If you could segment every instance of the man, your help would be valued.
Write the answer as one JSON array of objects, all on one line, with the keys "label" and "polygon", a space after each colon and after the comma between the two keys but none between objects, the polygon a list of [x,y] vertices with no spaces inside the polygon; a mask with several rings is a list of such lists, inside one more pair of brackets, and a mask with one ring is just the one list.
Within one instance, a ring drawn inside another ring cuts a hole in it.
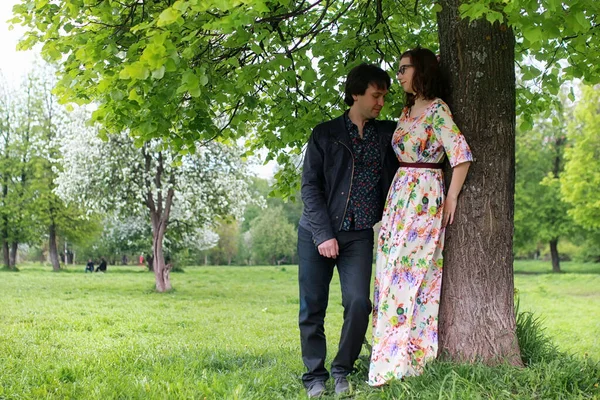
[{"label": "man", "polygon": [[391,138],[396,124],[391,121],[376,121],[384,104],[384,98],[390,86],[390,78],[386,72],[374,65],[360,64],[349,73],[345,87],[345,103],[351,108],[341,116],[319,125],[314,129],[307,145],[303,167],[301,192],[304,208],[298,232],[300,309],[299,316],[302,356],[307,372],[301,377],[309,397],[318,397],[325,393],[325,382],[330,376],[324,364],[326,356],[326,340],[324,330],[324,322],[333,270],[337,266],[341,284],[344,319],[338,352],[331,365],[331,374],[335,380],[335,391],[337,395],[351,392],[346,376],[351,372],[358,357],[368,325],[371,308],[370,287],[373,253],[373,225],[380,220],[386,196],[398,163],[391,147]]},{"label": "man", "polygon": [[101,261],[95,272],[106,272],[107,268],[107,263],[104,257],[101,257]]}]

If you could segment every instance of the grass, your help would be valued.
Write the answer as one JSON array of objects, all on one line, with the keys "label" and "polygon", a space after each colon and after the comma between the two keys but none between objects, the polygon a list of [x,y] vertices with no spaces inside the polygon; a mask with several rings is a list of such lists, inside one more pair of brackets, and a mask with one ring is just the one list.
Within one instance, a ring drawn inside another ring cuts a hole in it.
[{"label": "grass", "polygon": [[560,350],[594,358],[600,362],[600,264],[565,262],[561,263],[563,272],[559,274],[552,273],[550,262],[526,261],[517,261],[514,266],[515,272],[515,286],[519,295],[522,311],[530,311],[543,320],[548,334]]},{"label": "grass", "polygon": [[[296,267],[208,267],[186,268],[185,272],[172,275],[175,291],[163,295],[155,293],[153,276],[138,267],[110,267],[107,274],[83,274],[83,266],[52,274],[49,268],[29,264],[16,273],[0,272],[0,322],[0,399],[305,399],[300,379],[303,368],[300,357],[297,323],[297,298]],[[431,364],[424,375],[378,389],[372,389],[365,384],[364,371],[351,377],[357,399],[541,399],[600,398],[598,383],[600,379],[598,332],[600,296],[600,272],[581,265],[565,264],[565,275],[546,274],[543,265],[518,263],[516,278],[522,309],[540,311],[549,334],[560,349],[575,352],[576,356],[567,356],[547,347],[545,355],[523,369],[508,367],[489,368],[481,365],[460,365],[438,362]],[[335,352],[342,314],[338,280],[334,278],[326,327],[330,337],[328,347],[330,358]],[[554,306],[566,312],[549,312]]]}]

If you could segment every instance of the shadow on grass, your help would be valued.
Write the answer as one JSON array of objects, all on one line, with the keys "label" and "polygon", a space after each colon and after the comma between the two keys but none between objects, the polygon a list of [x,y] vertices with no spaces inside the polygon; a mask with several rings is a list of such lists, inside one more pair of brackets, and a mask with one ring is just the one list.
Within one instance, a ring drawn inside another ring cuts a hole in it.
[{"label": "shadow on grass", "polygon": [[583,274],[596,274],[600,275],[600,263],[583,263],[569,262],[561,263],[561,272],[556,272],[552,271],[552,264],[544,262],[528,261],[515,261],[514,268],[514,273],[521,275],[556,275]]},{"label": "shadow on grass", "polygon": [[562,270],[559,272],[553,272],[552,270],[544,271],[525,271],[515,270],[514,273],[516,275],[556,275],[556,276],[573,274],[577,275],[594,274],[600,274],[600,265],[595,268],[591,268],[588,270],[578,270],[572,271],[566,270]]},{"label": "shadow on grass", "polygon": [[85,266],[72,265],[66,266],[68,267],[61,266],[60,270],[56,271],[53,270],[51,265],[32,265],[30,264],[22,266],[15,271],[2,268],[0,268],[0,271],[15,272],[50,272],[64,274],[117,274],[137,274],[144,273],[153,274],[146,267],[138,266],[108,266],[107,272],[85,272]]}]

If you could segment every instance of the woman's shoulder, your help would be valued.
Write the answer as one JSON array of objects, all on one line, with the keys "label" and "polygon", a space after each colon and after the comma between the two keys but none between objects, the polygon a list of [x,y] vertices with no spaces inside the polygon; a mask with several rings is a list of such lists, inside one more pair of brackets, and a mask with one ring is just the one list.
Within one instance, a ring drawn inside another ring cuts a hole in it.
[{"label": "woman's shoulder", "polygon": [[435,112],[447,114],[452,115],[450,108],[446,102],[440,98],[435,98],[432,103],[432,107],[434,108]]},{"label": "woman's shoulder", "polygon": [[444,107],[449,108],[449,107],[446,102],[442,99],[438,97],[437,97],[433,99],[432,104],[436,105],[439,107]]}]

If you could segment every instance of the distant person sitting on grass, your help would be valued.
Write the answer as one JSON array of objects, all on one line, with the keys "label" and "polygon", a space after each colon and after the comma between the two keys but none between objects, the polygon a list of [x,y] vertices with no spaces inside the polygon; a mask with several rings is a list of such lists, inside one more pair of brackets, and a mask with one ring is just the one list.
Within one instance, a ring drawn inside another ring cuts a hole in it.
[{"label": "distant person sitting on grass", "polygon": [[103,258],[102,256],[101,261],[95,272],[106,272],[107,268],[107,263],[104,257]]},{"label": "distant person sitting on grass", "polygon": [[94,264],[92,260],[93,259],[88,259],[88,261],[85,268],[85,273],[90,272],[94,272]]}]

